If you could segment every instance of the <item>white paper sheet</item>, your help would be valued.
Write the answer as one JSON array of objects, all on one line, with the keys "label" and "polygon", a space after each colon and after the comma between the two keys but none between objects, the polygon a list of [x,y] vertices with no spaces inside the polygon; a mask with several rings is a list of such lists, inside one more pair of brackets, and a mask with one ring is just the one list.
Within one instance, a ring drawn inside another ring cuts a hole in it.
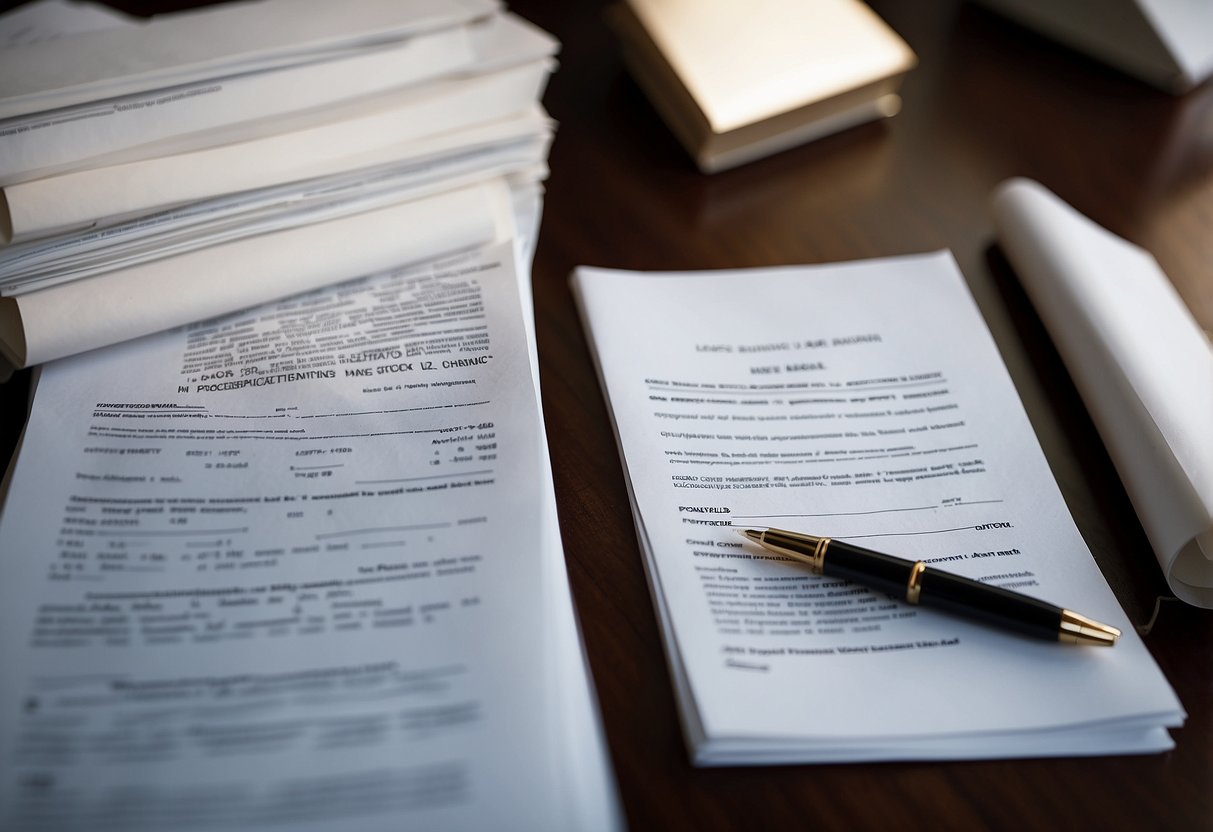
[{"label": "white paper sheet", "polygon": [[489,182],[342,218],[246,238],[12,298],[0,298],[0,351],[16,367],[38,364],[266,302],[405,263],[417,262],[462,249],[489,244],[509,237],[509,198],[504,182]]},{"label": "white paper sheet", "polygon": [[138,25],[138,21],[109,7],[95,3],[77,2],[70,0],[35,0],[0,14],[0,46],[7,48],[32,45],[68,35],[104,29]]},{"label": "white paper sheet", "polygon": [[618,820],[553,537],[554,516],[525,333],[507,247],[372,278],[46,367],[0,531],[4,655],[2,745],[14,750],[0,770],[0,819],[11,828],[194,828],[393,829],[612,829]]},{"label": "white paper sheet", "polygon": [[993,209],[999,239],[1066,364],[1118,470],[1173,592],[1185,602],[1213,608],[1213,349],[1151,254],[1091,222],[1037,183],[1018,178],[1003,184],[994,194]]},{"label": "white paper sheet", "polygon": [[338,4],[323,0],[258,0],[157,16],[136,26],[88,31],[0,52],[0,77],[7,79],[0,101],[0,119],[222,76],[273,69],[323,58],[347,55],[356,48],[460,24],[489,13],[498,6],[491,0],[353,0]]},{"label": "white paper sheet", "polygon": [[[466,130],[467,145],[435,153],[403,154],[399,161],[369,169],[211,199],[100,229],[19,244],[0,253],[0,296],[13,296],[178,254],[227,241],[346,215],[413,199],[486,179],[540,172],[546,176],[546,154],[550,139],[550,125],[540,116],[515,120],[507,131]],[[417,151],[432,143],[417,144]]]},{"label": "white paper sheet", "polygon": [[[552,626],[547,630],[554,655],[552,683],[561,697],[563,731],[558,733],[556,754],[562,762],[563,792],[569,830],[623,830],[626,826],[606,748],[606,742],[570,592],[558,517],[542,406],[531,280],[521,279],[517,282],[530,349],[531,371],[540,425],[542,482],[542,506],[545,528],[545,579],[552,605]],[[517,274],[529,276],[541,219],[542,196],[538,185],[530,188],[512,187],[516,233]]]},{"label": "white paper sheet", "polygon": [[[735,272],[648,275],[580,267],[572,280],[610,404],[689,745],[699,764],[1032,756],[1158,751],[1172,745],[1163,727],[1181,724],[1182,708],[1112,595],[1073,525],[987,330],[949,254],[941,253],[858,263]],[[744,542],[735,528],[773,526],[844,539],[1038,597],[1119,627],[1125,634],[1112,649],[1081,648],[1033,640],[908,605],[856,585],[818,576]]]},{"label": "white paper sheet", "polygon": [[89,167],[125,151],[154,145],[174,138],[185,141],[221,126],[226,136],[250,139],[278,132],[277,125],[283,116],[306,113],[312,123],[325,122],[325,108],[359,97],[375,95],[430,80],[470,65],[474,58],[466,27],[453,27],[380,47],[369,47],[352,56],[251,75],[208,79],[200,82],[0,121],[0,186]]},{"label": "white paper sheet", "polygon": [[160,141],[149,159],[146,146],[138,149],[134,160],[108,159],[105,165],[4,187],[0,208],[0,243],[16,242],[123,220],[191,201],[348,171],[393,160],[403,145],[527,112],[540,97],[552,64],[547,57],[556,49],[554,40],[516,18],[502,16],[477,35],[477,72],[379,96],[357,99],[326,109],[322,125],[311,115],[299,122],[288,117],[274,120],[272,136],[224,144],[230,137],[186,135],[186,142],[202,143],[203,150]]}]

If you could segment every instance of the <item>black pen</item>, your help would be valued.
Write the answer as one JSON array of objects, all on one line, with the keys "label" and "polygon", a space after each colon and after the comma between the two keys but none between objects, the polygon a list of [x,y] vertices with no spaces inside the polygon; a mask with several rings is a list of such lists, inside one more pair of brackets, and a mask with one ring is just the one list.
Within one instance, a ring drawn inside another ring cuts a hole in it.
[{"label": "black pen", "polygon": [[818,574],[845,579],[905,600],[909,603],[933,607],[1038,638],[1072,644],[1113,646],[1121,634],[1119,629],[1028,596],[935,569],[920,561],[913,561],[880,553],[830,538],[768,528],[764,531],[738,528],[741,534],[769,550],[807,564]]}]

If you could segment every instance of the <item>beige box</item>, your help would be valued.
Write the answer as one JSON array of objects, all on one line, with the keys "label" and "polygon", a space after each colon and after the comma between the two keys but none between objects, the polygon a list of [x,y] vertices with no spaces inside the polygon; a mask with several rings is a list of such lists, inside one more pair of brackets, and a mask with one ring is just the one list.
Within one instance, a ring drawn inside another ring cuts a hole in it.
[{"label": "beige box", "polygon": [[904,74],[916,64],[915,54],[874,12],[857,0],[627,0],[608,10],[609,19],[621,39],[625,62],[665,120],[705,173],[733,167],[863,122],[895,114],[901,108],[897,92]]}]

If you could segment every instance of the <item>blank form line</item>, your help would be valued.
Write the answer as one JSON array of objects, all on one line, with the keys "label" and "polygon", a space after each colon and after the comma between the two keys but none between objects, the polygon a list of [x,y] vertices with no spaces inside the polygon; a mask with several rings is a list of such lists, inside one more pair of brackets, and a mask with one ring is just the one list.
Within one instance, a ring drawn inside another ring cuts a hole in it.
[{"label": "blank form line", "polygon": [[356,484],[364,484],[368,485],[375,484],[388,484],[412,482],[440,479],[446,479],[459,477],[489,475],[494,474],[494,470],[484,470],[420,477],[392,479],[368,480],[356,480]]},{"label": "blank form line", "polygon": [[217,529],[180,530],[135,530],[97,531],[97,537],[117,537],[134,536],[145,537],[166,536],[170,537],[183,536],[235,534],[247,533],[250,527],[237,527],[239,528]]},{"label": "blank form line", "polygon": [[845,540],[876,537],[929,535],[976,530],[974,526],[967,526],[955,528],[899,532],[890,532],[874,534],[840,536],[837,538]]},{"label": "blank form line", "polygon": [[301,419],[329,418],[368,415],[377,415],[447,409],[487,405],[491,402],[487,400],[473,402],[406,408],[351,412],[302,415],[297,417]]},{"label": "blank form line", "polygon": [[779,514],[757,515],[733,515],[733,519],[762,519],[785,518],[804,518],[825,517],[870,515],[875,514],[928,510],[940,508],[936,505],[922,506],[861,511],[813,514]]},{"label": "blank form line", "polygon": [[40,692],[45,691],[57,691],[80,686],[88,686],[99,684],[110,686],[113,682],[124,678],[124,674],[108,673],[96,673],[68,676],[33,677],[33,687]]},{"label": "blank form line", "polygon": [[[743,515],[735,515],[730,519],[743,520],[754,520],[784,518],[803,518],[849,516],[920,510],[936,508],[938,506],[927,506],[896,509],[887,509],[862,512],[847,512],[832,514]],[[955,528],[867,534],[839,535],[831,536],[835,539],[844,540],[878,537],[912,536],[940,534],[976,530],[975,525]],[[730,523],[735,528],[737,524]]]},{"label": "blank form line", "polygon": [[388,532],[423,530],[449,528],[453,525],[449,522],[442,523],[379,527],[346,530],[315,535],[315,539],[322,540],[350,536]]}]

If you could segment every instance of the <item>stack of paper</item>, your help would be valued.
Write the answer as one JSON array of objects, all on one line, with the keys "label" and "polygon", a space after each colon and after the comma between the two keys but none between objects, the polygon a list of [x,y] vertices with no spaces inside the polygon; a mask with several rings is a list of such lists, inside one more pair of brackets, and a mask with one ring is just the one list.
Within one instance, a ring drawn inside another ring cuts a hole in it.
[{"label": "stack of paper", "polygon": [[52,362],[43,371],[0,527],[0,704],[0,745],[11,751],[0,766],[0,827],[7,829],[377,830],[426,829],[611,830],[621,825],[568,593],[538,401],[534,344],[516,248],[508,243],[382,273],[189,327]]},{"label": "stack of paper", "polygon": [[504,178],[518,197],[540,187],[552,126],[537,105],[557,46],[553,39],[488,0],[354,0],[340,5],[312,0],[262,0],[158,17],[142,23],[43,0],[0,28],[0,74],[10,81],[0,102],[0,353],[16,366],[30,365],[264,302],[360,275],[508,237],[484,183]]},{"label": "stack of paper", "polygon": [[[271,0],[154,20],[144,26],[47,2],[22,13],[16,26],[39,43],[4,54],[4,66],[26,69],[6,101],[9,126],[39,122],[59,149],[13,140],[5,192],[16,242],[6,253],[5,336],[25,335],[16,357],[30,363],[124,340],[44,365],[0,522],[0,748],[0,827],[7,829],[435,829],[614,830],[622,824],[568,591],[541,415],[529,282],[550,124],[536,106],[555,42],[488,3],[357,0],[340,4]],[[122,116],[231,94],[233,104],[127,125]],[[60,12],[82,34],[53,36]]]},{"label": "stack of paper", "polygon": [[[1158,751],[1172,747],[1166,728],[1183,723],[1182,707],[1104,581],[1067,511],[997,351],[950,255],[946,252],[858,263],[717,273],[641,274],[580,268],[573,279],[614,421],[688,743],[700,764],[1048,756]],[[1112,624],[1125,633],[1113,648],[1079,647],[1029,638],[933,611],[805,568],[744,541],[735,528],[766,526],[837,538],[1042,599]]]}]

